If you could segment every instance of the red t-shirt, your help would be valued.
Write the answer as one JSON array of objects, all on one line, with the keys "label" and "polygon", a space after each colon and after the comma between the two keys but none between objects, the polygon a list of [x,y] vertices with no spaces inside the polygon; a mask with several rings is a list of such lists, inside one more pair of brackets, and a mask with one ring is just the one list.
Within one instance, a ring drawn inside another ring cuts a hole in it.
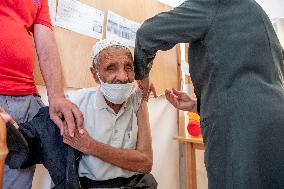
[{"label": "red t-shirt", "polygon": [[50,20],[47,0],[0,0],[0,72],[0,95],[26,95],[36,93],[37,91],[35,84],[33,73],[34,65],[34,44],[32,36],[34,24],[41,24],[53,29]]}]

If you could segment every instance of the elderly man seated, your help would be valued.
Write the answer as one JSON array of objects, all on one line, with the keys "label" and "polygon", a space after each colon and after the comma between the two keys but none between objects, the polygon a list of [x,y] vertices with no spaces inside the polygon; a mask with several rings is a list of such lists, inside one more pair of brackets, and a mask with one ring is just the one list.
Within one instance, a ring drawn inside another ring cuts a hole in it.
[{"label": "elderly man seated", "polygon": [[[93,76],[99,87],[79,90],[68,94],[68,98],[79,107],[83,114],[85,131],[84,133],[77,133],[72,137],[67,134],[68,132],[61,133],[54,123],[50,120],[47,107],[42,108],[32,121],[20,125],[18,131],[14,127],[8,124],[8,144],[11,150],[6,162],[10,167],[15,168],[30,166],[31,164],[42,163],[48,169],[56,188],[85,188],[157,188],[157,184],[154,178],[150,173],[152,166],[151,130],[150,130],[147,106],[146,102],[142,100],[142,92],[135,86],[134,79],[134,71],[133,58],[129,48],[115,41],[110,41],[104,40],[97,43],[93,48],[93,65],[90,69]],[[11,117],[2,109],[0,115],[8,122],[13,122]],[[18,146],[20,142],[23,146]]]}]

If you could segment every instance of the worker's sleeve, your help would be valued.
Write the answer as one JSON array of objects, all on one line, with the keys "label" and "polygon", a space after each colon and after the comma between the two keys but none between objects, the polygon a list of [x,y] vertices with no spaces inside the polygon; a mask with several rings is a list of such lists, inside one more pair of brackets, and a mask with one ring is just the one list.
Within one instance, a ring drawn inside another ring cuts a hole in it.
[{"label": "worker's sleeve", "polygon": [[134,60],[135,68],[136,79],[141,80],[148,76],[149,73],[152,66],[152,63],[158,50],[168,50],[174,47],[178,43],[193,43],[205,37],[206,33],[209,29],[212,22],[217,9],[217,4],[215,0],[186,0],[183,4],[176,8],[168,12],[163,12],[145,21],[142,25],[137,32],[136,41]]},{"label": "worker's sleeve", "polygon": [[48,0],[42,0],[41,3],[40,9],[39,7],[38,10],[36,18],[34,22],[34,24],[40,24],[45,26],[51,29],[51,30],[53,29],[52,26],[50,17],[49,13]]}]

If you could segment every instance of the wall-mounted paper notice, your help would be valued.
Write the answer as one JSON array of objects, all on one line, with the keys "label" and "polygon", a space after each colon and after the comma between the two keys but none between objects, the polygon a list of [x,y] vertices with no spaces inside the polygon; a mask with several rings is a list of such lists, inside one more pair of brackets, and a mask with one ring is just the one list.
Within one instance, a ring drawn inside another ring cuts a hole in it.
[{"label": "wall-mounted paper notice", "polygon": [[102,39],[103,29],[104,16],[104,12],[87,5],[80,2],[76,0],[59,0],[58,4],[56,20],[56,25],[66,29],[68,29],[79,33],[85,35],[98,39]]},{"label": "wall-mounted paper notice", "polygon": [[107,22],[107,26],[106,37],[107,39],[111,39],[119,41],[129,46],[134,47],[135,45],[136,33],[141,24],[138,23],[125,18],[110,11],[108,11]]},{"label": "wall-mounted paper notice", "polygon": [[52,25],[54,26],[55,24],[56,10],[56,0],[48,0],[49,10],[50,17]]}]

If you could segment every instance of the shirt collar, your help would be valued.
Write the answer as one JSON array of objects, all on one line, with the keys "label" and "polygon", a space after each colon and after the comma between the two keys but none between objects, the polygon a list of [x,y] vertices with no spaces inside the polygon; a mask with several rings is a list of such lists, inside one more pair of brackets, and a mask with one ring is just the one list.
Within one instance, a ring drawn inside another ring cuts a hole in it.
[{"label": "shirt collar", "polygon": [[[98,87],[95,97],[95,107],[101,110],[102,109],[110,108],[107,104],[105,100],[104,96]],[[131,97],[129,97],[123,104],[121,108],[125,108],[123,109],[128,110],[130,108],[129,103],[130,103],[129,101]]]},{"label": "shirt collar", "polygon": [[98,87],[95,97],[95,107],[99,109],[106,109],[108,106],[106,103],[105,99],[103,95],[99,89]]}]

